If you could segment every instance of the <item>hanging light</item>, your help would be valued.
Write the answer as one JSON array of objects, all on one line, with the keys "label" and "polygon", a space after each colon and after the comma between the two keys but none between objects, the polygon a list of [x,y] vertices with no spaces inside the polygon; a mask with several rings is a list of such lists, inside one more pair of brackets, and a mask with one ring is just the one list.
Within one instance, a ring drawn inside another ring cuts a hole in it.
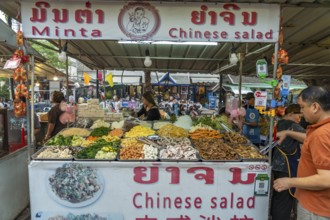
[{"label": "hanging light", "polygon": [[54,81],[57,81],[58,79],[57,75],[56,77],[55,75],[53,78]]},{"label": "hanging light", "polygon": [[146,56],[144,61],[144,65],[147,67],[150,67],[152,65],[152,61],[150,57],[150,53],[148,47],[145,52],[145,56]]},{"label": "hanging light", "polygon": [[41,84],[37,81],[35,84],[36,87],[39,87],[40,85]]},{"label": "hanging light", "polygon": [[238,49],[234,47],[234,44],[232,44],[230,55],[229,60],[231,65],[236,65],[238,61],[238,58],[236,54],[236,49]]},{"label": "hanging light", "polygon": [[63,47],[61,51],[58,56],[59,61],[64,62],[66,61],[67,53],[66,55],[67,47],[67,42],[66,42]]}]

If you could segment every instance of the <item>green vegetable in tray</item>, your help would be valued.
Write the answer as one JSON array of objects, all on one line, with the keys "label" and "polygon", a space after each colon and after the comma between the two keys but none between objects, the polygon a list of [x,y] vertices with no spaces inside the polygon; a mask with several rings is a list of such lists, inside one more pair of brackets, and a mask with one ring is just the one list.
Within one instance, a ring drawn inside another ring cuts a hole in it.
[{"label": "green vegetable in tray", "polygon": [[106,146],[94,145],[86,148],[85,148],[78,152],[77,157],[79,159],[114,159],[119,149],[120,148],[113,147],[109,145]]},{"label": "green vegetable in tray", "polygon": [[197,125],[201,123],[201,124],[209,126],[216,130],[224,130],[224,129],[221,125],[221,123],[225,125],[229,128],[230,128],[231,130],[232,126],[229,122],[227,117],[223,115],[222,116],[218,116],[214,118],[206,116],[203,116],[199,117],[193,121],[193,126]]},{"label": "green vegetable in tray", "polygon": [[108,135],[109,131],[110,133],[110,128],[104,127],[98,127],[100,128],[95,128],[90,134],[90,136],[96,137],[100,137],[106,135]]},{"label": "green vegetable in tray", "polygon": [[98,151],[102,149],[102,146],[98,146],[92,145],[94,146],[87,147],[78,152],[77,157],[79,159],[94,159],[96,154],[97,154]]},{"label": "green vegetable in tray", "polygon": [[72,144],[72,136],[65,137],[62,135],[57,135],[53,137],[47,142],[47,146],[71,146]]},{"label": "green vegetable in tray", "polygon": [[200,124],[206,125],[212,127],[213,129],[217,129],[217,124],[214,120],[213,121],[211,117],[206,116],[202,116],[193,121],[193,126]]},{"label": "green vegetable in tray", "polygon": [[118,151],[120,149],[109,146],[104,146],[106,147],[101,147],[103,148],[99,151],[97,153],[95,157],[95,159],[115,159]]},{"label": "green vegetable in tray", "polygon": [[82,146],[82,144],[85,139],[85,138],[82,137],[77,135],[73,135],[75,136],[72,136],[72,141],[71,146]]}]

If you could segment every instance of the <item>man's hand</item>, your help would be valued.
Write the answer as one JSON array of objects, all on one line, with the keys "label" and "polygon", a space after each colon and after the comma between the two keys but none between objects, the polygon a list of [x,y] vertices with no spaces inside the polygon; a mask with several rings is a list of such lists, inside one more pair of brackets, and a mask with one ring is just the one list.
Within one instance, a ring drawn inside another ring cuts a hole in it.
[{"label": "man's hand", "polygon": [[278,178],[280,179],[276,179],[274,182],[273,188],[278,192],[285,191],[283,190],[287,190],[292,187],[294,187],[291,184],[291,178]]},{"label": "man's hand", "polygon": [[288,131],[281,131],[276,133],[278,144],[281,144],[288,135]]}]

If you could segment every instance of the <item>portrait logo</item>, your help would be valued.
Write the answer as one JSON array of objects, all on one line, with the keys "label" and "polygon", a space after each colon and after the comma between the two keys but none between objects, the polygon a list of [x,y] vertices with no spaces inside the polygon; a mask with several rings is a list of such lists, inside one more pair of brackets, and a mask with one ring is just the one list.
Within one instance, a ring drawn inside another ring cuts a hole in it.
[{"label": "portrait logo", "polygon": [[118,23],[121,30],[124,34],[132,40],[147,40],[151,38],[155,34],[156,34],[160,26],[160,17],[158,11],[154,6],[150,5],[150,3],[139,2],[127,3],[123,8],[122,8],[118,18]]},{"label": "portrait logo", "polygon": [[255,113],[250,113],[249,116],[249,118],[253,120],[253,119],[257,118],[256,117]]}]

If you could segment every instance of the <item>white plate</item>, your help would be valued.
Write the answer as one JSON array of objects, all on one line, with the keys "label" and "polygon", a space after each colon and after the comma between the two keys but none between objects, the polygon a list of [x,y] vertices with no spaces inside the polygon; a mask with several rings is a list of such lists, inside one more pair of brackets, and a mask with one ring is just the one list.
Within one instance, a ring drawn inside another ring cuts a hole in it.
[{"label": "white plate", "polygon": [[158,140],[159,138],[159,136],[157,135],[152,135],[148,136],[148,139],[151,140]]},{"label": "white plate", "polygon": [[[53,173],[47,177],[46,185],[48,193],[52,199],[61,205],[72,208],[84,207],[89,205],[93,203],[98,200],[102,193],[105,185],[103,176],[96,170],[97,174],[97,181],[100,187],[100,189],[96,192],[94,193],[92,197],[88,199],[81,202],[73,203],[67,200],[63,199],[60,198],[52,189],[52,187],[49,182],[49,178],[55,173]],[[55,170],[52,171],[55,172]],[[94,169],[96,168],[91,168]]]},{"label": "white plate", "polygon": [[[33,219],[44,220],[48,220],[53,217],[54,218],[57,216],[62,216],[67,217],[69,213],[71,213],[75,215],[78,215],[89,214],[88,212],[82,213],[76,213],[72,212],[66,213],[60,212],[62,213],[54,212],[45,212],[39,211],[31,218]],[[97,214],[101,217],[105,218],[105,216],[107,220],[124,220],[123,214],[121,213],[106,213],[108,214],[103,213],[99,214],[99,213],[92,212],[91,215]]]}]

